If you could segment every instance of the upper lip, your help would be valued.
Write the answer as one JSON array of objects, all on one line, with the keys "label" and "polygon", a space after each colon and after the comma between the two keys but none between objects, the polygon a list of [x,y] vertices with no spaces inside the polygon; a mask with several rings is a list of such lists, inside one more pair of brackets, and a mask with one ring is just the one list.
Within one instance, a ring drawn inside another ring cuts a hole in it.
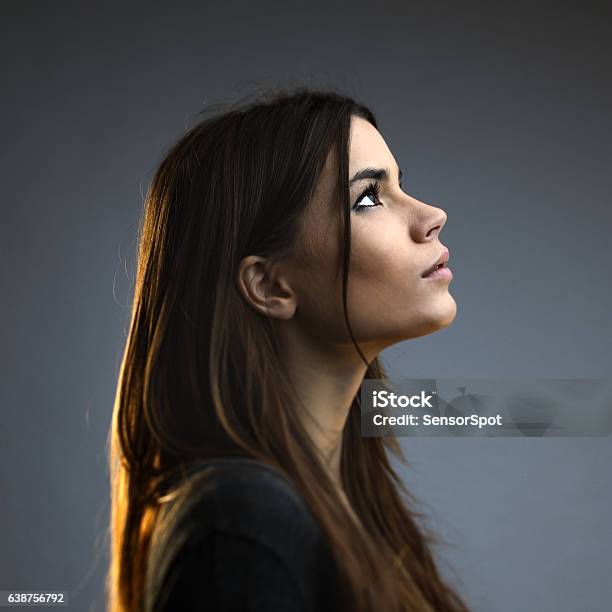
[{"label": "upper lip", "polygon": [[443,267],[448,262],[449,256],[449,252],[448,248],[444,248],[439,256],[434,263],[430,266],[423,272],[421,276],[424,277],[426,276],[442,264]]}]

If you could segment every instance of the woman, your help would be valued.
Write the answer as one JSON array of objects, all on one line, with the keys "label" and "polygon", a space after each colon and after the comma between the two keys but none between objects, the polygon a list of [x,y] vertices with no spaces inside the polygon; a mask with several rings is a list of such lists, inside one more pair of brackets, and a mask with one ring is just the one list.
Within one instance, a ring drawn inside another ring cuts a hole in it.
[{"label": "woman", "polygon": [[453,322],[457,307],[448,290],[449,275],[424,275],[446,252],[438,237],[447,217],[444,211],[407,195],[401,188],[401,173],[370,110],[340,92],[299,88],[274,92],[222,109],[214,108],[167,152],[148,189],[142,225],[132,317],[120,373],[110,436],[112,560],[107,581],[110,611],[143,610],[465,610],[464,604],[439,575],[429,546],[435,538],[418,525],[409,495],[389,463],[388,449],[404,459],[393,438],[360,437],[359,389],[363,378],[385,378],[378,354],[392,344],[439,330]]}]

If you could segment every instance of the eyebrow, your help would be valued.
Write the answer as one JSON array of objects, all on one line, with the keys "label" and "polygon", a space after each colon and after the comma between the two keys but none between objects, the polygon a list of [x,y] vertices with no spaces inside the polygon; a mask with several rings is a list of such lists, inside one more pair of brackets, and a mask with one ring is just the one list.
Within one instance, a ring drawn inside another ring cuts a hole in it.
[{"label": "eyebrow", "polygon": [[[368,167],[358,171],[349,181],[349,186],[359,181],[367,179],[373,179],[387,181],[390,177],[390,172],[388,168],[380,168]],[[403,175],[402,171],[398,167],[398,175],[400,182]]]}]

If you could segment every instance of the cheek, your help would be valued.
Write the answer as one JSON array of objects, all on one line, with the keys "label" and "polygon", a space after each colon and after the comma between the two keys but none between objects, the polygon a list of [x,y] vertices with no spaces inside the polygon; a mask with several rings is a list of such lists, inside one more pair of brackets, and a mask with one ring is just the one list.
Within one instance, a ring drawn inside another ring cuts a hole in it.
[{"label": "cheek", "polygon": [[[361,341],[397,336],[397,329],[412,325],[411,314],[417,288],[415,278],[418,274],[410,249],[409,240],[399,224],[381,223],[374,227],[373,220],[357,219],[352,221],[351,259],[347,299],[349,319],[354,332]],[[350,342],[344,319],[342,307],[342,275],[337,273],[340,264],[336,236],[331,240],[322,240],[320,235],[317,245],[309,253],[306,261],[297,270],[300,322],[313,336],[335,342]]]},{"label": "cheek", "polygon": [[363,302],[366,295],[369,295],[369,302],[389,308],[393,307],[399,297],[405,298],[414,292],[418,273],[414,253],[409,238],[400,223],[374,224],[359,220],[353,224],[350,279],[349,290],[353,284],[355,292],[354,298],[359,302]]},{"label": "cheek", "polygon": [[447,291],[421,279],[420,259],[416,252],[417,246],[411,242],[404,224],[398,223],[375,224],[355,222],[348,297],[350,321],[356,334],[362,340],[404,339],[429,333],[438,329],[443,321],[449,317],[450,297]]}]

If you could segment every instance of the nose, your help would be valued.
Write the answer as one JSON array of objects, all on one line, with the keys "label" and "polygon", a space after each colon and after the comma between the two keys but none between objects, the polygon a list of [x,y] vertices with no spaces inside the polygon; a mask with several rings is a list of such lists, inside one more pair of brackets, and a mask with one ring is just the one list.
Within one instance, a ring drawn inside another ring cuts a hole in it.
[{"label": "nose", "polygon": [[441,208],[418,201],[419,205],[419,215],[416,221],[411,228],[412,238],[418,242],[422,242],[434,240],[439,234],[447,219],[447,213]]}]

